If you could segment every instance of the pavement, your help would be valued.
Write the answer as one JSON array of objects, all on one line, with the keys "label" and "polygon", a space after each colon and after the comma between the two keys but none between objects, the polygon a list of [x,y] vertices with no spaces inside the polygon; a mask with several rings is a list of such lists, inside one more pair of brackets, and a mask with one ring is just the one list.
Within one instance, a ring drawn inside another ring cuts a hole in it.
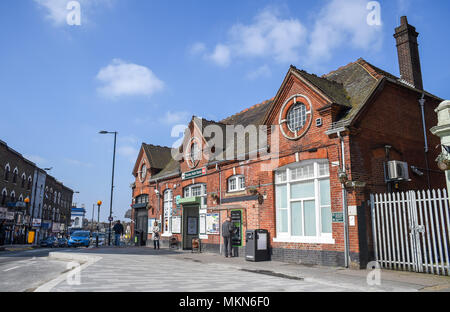
[{"label": "pavement", "polygon": [[157,251],[150,248],[140,247],[114,248],[104,247],[98,248],[67,250],[51,252],[48,258],[52,261],[79,261],[81,266],[76,268],[77,272],[69,271],[35,289],[36,291],[55,292],[130,292],[141,291],[214,292],[278,292],[282,291],[297,292],[347,292],[351,291],[366,292],[406,292],[429,291],[450,291],[450,278],[425,274],[384,270],[380,271],[380,284],[371,286],[367,282],[367,275],[371,271],[291,264],[276,261],[262,262],[248,262],[243,258],[226,258],[216,254],[200,253],[202,254],[164,249]]},{"label": "pavement", "polygon": [[26,245],[20,244],[22,245],[16,244],[18,245],[4,245],[0,246],[0,252],[3,251],[18,251],[35,249],[41,247],[38,245]]}]

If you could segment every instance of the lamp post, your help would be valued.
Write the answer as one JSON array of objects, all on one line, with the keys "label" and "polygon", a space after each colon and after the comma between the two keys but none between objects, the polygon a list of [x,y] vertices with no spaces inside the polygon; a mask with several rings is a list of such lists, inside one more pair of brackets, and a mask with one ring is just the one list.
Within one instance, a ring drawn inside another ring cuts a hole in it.
[{"label": "lamp post", "polygon": [[117,132],[100,131],[99,134],[114,134],[114,144],[113,157],[112,176],[111,189],[110,208],[109,223],[108,242],[109,247],[111,244],[111,237],[112,217],[112,207],[113,199],[114,179],[114,173],[115,163],[116,145],[116,141],[118,132]]},{"label": "lamp post", "polygon": [[98,248],[99,238],[99,220],[100,212],[100,208],[102,204],[102,201],[99,200],[97,203],[98,209],[98,218],[97,227],[96,244],[96,248]]},{"label": "lamp post", "polygon": [[[25,244],[29,243],[28,242],[27,236],[31,230],[32,226],[32,216],[30,216],[30,220],[28,226],[28,230],[26,234],[25,235]],[[26,211],[27,213],[29,209],[29,205],[30,201],[29,197],[28,197],[24,199],[24,201],[26,205]]]}]

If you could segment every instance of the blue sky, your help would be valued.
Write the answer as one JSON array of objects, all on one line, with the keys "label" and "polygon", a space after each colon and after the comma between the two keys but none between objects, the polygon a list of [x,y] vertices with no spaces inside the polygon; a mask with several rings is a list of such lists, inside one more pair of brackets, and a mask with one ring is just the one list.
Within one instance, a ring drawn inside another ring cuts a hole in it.
[{"label": "blue sky", "polygon": [[75,194],[74,202],[85,203],[91,217],[92,204],[100,199],[105,203],[101,217],[104,221],[108,215],[112,157],[113,137],[96,134],[100,130],[119,131],[114,213],[121,220],[131,201],[131,173],[141,142],[171,146],[176,139],[170,137],[173,125],[187,122],[192,115],[219,120],[274,96],[291,64],[314,73],[321,75],[362,57],[377,66],[398,75],[397,55],[393,33],[402,15],[407,15],[409,21],[420,33],[419,41],[425,89],[443,98],[450,98],[448,83],[450,76],[450,40],[447,31],[450,27],[450,2],[417,0],[381,1],[381,25],[369,26],[366,21],[368,0],[354,0],[269,1],[263,0],[193,1],[79,0],[81,11],[81,26],[69,26],[66,21],[66,0],[2,0],[0,5],[0,104],[2,115],[0,138],[42,167],[53,167],[51,174],[81,194]]}]

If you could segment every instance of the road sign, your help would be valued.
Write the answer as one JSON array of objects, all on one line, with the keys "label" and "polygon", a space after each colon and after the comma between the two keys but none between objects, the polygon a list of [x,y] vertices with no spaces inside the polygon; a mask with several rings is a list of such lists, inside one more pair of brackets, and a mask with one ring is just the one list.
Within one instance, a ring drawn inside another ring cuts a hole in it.
[{"label": "road sign", "polygon": [[108,219],[111,223],[113,221],[113,217],[109,217]]}]

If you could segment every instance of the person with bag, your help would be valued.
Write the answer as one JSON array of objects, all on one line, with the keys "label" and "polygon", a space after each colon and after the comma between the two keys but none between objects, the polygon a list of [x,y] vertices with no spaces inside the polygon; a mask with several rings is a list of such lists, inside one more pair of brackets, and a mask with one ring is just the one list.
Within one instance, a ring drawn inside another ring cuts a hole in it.
[{"label": "person with bag", "polygon": [[152,232],[153,233],[152,237],[154,245],[154,249],[160,249],[160,241],[159,243],[160,237],[160,231],[157,220],[155,221],[153,225]]}]

